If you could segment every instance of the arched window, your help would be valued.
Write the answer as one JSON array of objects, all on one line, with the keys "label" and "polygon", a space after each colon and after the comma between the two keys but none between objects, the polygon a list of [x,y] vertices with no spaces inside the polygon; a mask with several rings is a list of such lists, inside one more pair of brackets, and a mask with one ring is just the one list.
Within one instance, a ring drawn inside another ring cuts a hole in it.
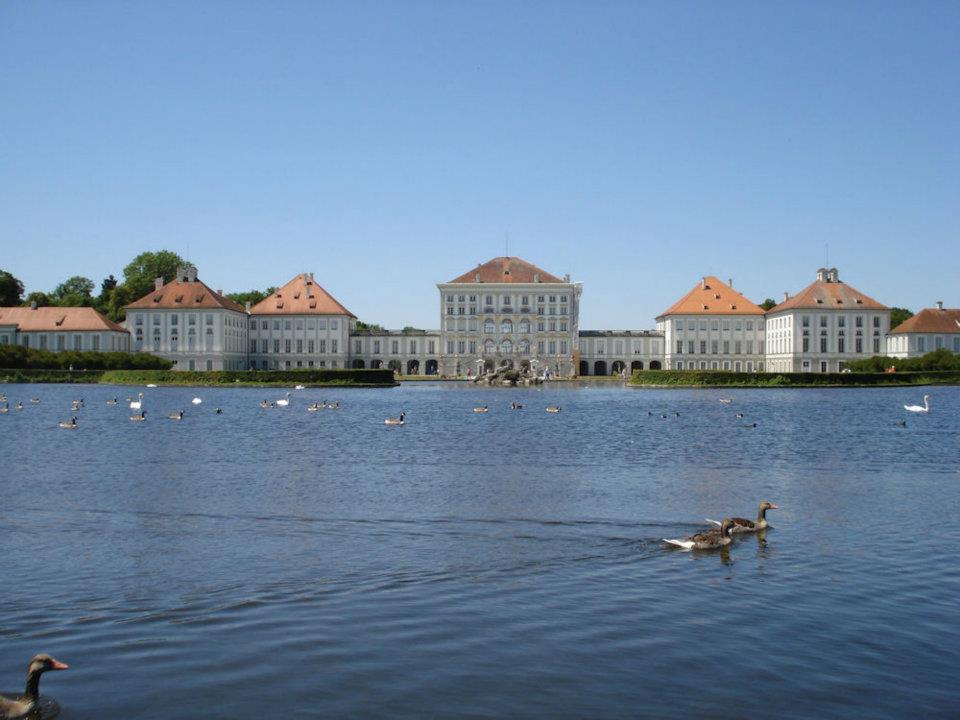
[{"label": "arched window", "polygon": [[460,331],[465,331],[466,329],[466,320],[462,318],[457,321],[457,330]]},{"label": "arched window", "polygon": [[519,343],[519,350],[521,355],[530,355],[530,345],[529,340],[523,339]]},{"label": "arched window", "polygon": [[511,334],[513,331],[513,325],[512,321],[508,319],[504,319],[501,323],[501,334]]},{"label": "arched window", "polygon": [[501,353],[506,355],[507,354],[512,354],[513,344],[509,339],[506,339],[501,342],[500,349]]},{"label": "arched window", "polygon": [[519,326],[519,333],[526,334],[530,333],[530,322],[525,319],[520,321]]},{"label": "arched window", "polygon": [[469,322],[469,331],[474,332],[476,332],[478,328],[478,324],[476,319],[470,319]]},{"label": "arched window", "polygon": [[489,355],[494,354],[495,350],[495,343],[491,340],[487,339],[484,343],[483,348],[484,346],[484,354]]},{"label": "arched window", "polygon": [[446,320],[446,330],[449,331],[454,331],[455,329],[455,320],[451,318]]},{"label": "arched window", "polygon": [[494,320],[488,319],[484,321],[483,330],[484,334],[493,334],[495,331],[495,325]]}]

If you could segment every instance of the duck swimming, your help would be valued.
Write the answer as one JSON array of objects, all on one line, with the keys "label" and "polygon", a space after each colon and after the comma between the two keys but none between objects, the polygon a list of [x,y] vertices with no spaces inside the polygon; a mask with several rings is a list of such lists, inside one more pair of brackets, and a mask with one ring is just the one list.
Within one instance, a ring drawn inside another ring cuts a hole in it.
[{"label": "duck swimming", "polygon": [[106,403],[108,406],[112,406],[117,405],[118,402],[117,398],[107,399]]},{"label": "duck swimming", "polygon": [[515,402],[512,402],[510,408],[513,410],[523,409],[523,404]]},{"label": "duck swimming", "polygon": [[0,720],[13,720],[29,716],[36,708],[39,698],[39,684],[41,675],[46,671],[57,670],[66,670],[69,666],[45,654],[38,654],[29,663],[24,694],[18,698],[12,698],[0,695]]},{"label": "duck swimming", "polygon": [[58,424],[61,429],[75,429],[78,427],[77,422],[78,418],[75,416],[69,421],[63,421]]},{"label": "duck swimming", "polygon": [[405,413],[401,412],[397,418],[388,418],[383,422],[387,425],[398,426],[403,426],[405,423]]},{"label": "duck swimming", "polygon": [[177,421],[182,420],[184,414],[184,410],[177,411],[179,412],[168,414],[168,419]]},{"label": "duck swimming", "polygon": [[145,411],[141,411],[139,415],[130,416],[130,420],[133,422],[145,422]]},{"label": "duck swimming", "polygon": [[[778,506],[768,501],[763,501],[759,504],[757,517],[756,521],[737,517],[725,519],[724,522],[731,520],[733,524],[731,532],[736,533],[744,533],[755,532],[767,529],[769,525],[766,519],[766,511],[770,509],[780,509]],[[722,525],[719,521],[707,519],[708,521],[716,525]]]},{"label": "duck swimming", "polygon": [[720,528],[696,534],[683,539],[663,539],[663,542],[688,550],[711,550],[718,549],[730,544],[733,540],[730,536],[734,522],[731,518],[725,518],[722,522]]},{"label": "duck swimming", "polygon": [[488,406],[484,405],[486,406],[482,406],[473,408],[473,412],[476,413],[487,413],[489,410]]},{"label": "duck swimming", "polygon": [[561,407],[559,406],[549,406],[545,409],[547,413],[560,413],[561,411]]}]

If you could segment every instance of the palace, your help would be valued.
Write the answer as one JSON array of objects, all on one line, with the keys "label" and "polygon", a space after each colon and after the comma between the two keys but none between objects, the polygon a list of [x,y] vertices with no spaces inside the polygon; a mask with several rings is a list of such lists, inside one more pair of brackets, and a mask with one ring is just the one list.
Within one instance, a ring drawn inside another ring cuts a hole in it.
[{"label": "palace", "polygon": [[706,275],[656,319],[655,329],[581,330],[579,321],[583,286],[566,275],[555,275],[522,259],[498,256],[436,286],[439,294],[438,330],[372,330],[358,325],[356,316],[321,286],[311,272],[300,273],[256,305],[242,307],[201,281],[194,266],[180,267],[170,283],[158,278],[152,291],[126,306],[125,328],[89,308],[0,308],[0,343],[52,350],[110,350],[153,353],[171,360],[177,370],[353,368],[389,368],[400,374],[466,378],[505,365],[556,376],[623,375],[637,369],[724,370],[739,372],[839,372],[851,361],[885,353],[894,357],[913,357],[942,347],[960,353],[960,310],[928,307],[898,327],[890,329],[890,308],[842,281],[836,268],[820,268],[810,285],[766,311],[733,288],[733,281]]}]

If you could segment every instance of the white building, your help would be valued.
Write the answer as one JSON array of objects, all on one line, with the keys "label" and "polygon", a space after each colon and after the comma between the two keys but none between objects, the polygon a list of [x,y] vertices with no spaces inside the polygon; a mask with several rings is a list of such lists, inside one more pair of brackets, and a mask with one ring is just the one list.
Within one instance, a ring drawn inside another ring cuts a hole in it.
[{"label": "white building", "polygon": [[732,281],[725,283],[715,276],[705,276],[695,287],[657,318],[657,330],[664,336],[664,361],[667,369],[687,370],[702,369],[742,372],[759,372],[765,369],[765,325],[764,310],[732,288]]},{"label": "white building", "polygon": [[441,341],[439,332],[419,330],[354,330],[350,336],[350,368],[388,368],[396,372],[407,375],[438,375]]},{"label": "white building", "polygon": [[125,328],[109,319],[90,307],[39,307],[34,303],[29,307],[0,307],[0,345],[20,345],[24,347],[56,352],[74,351],[130,352],[130,334]]},{"label": "white building", "polygon": [[886,338],[886,354],[891,357],[904,358],[916,357],[941,348],[946,348],[955,353],[960,353],[960,309],[943,308],[943,301],[938,301],[935,308],[925,308],[892,330]]},{"label": "white building", "polygon": [[664,338],[662,333],[654,331],[592,331],[584,330],[579,332],[578,367],[580,376],[591,376],[616,375],[625,370],[628,376],[634,370],[661,369],[664,355]]},{"label": "white building", "polygon": [[176,370],[246,370],[247,346],[247,325],[245,309],[213,290],[197,278],[197,270],[193,265],[177,269],[176,278],[165,285],[160,277],[156,279],[154,290],[138,300],[126,306],[126,327],[132,335],[132,350],[146,351],[171,360]]},{"label": "white building", "polygon": [[357,318],[325,290],[315,282],[313,273],[303,273],[296,276],[282,287],[249,310],[249,361],[251,369],[278,370],[321,368],[346,368],[350,366],[349,337]]},{"label": "white building", "polygon": [[785,293],[785,300],[768,311],[766,317],[767,370],[771,372],[841,372],[847,362],[884,353],[884,337],[889,331],[890,309],[839,279],[837,269],[820,268],[814,282],[792,297]]},{"label": "white building", "polygon": [[559,376],[570,376],[576,373],[573,356],[577,346],[579,309],[582,285],[570,281],[569,274],[561,279],[517,257],[497,257],[448,282],[437,284],[440,296],[441,345],[440,374],[447,376],[475,375],[480,369],[505,366],[531,367],[538,372],[547,369]]}]

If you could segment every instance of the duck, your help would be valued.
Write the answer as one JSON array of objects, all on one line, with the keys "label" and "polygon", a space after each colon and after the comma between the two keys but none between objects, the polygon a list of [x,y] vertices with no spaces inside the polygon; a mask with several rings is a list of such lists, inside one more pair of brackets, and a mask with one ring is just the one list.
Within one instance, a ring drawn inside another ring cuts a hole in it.
[{"label": "duck", "polygon": [[[761,501],[758,507],[758,512],[756,521],[737,517],[725,519],[723,522],[732,521],[733,525],[731,532],[736,533],[745,533],[754,532],[767,529],[769,525],[766,519],[766,511],[780,509],[779,506],[768,501]],[[710,523],[720,526],[721,524],[719,521],[707,519]]]},{"label": "duck", "polygon": [[217,407],[215,411],[215,414],[220,415],[224,414],[222,408]]},{"label": "duck", "polygon": [[321,407],[322,406],[318,403],[315,402],[307,406],[307,411],[310,412],[317,412]]},{"label": "duck", "polygon": [[923,406],[917,405],[904,405],[904,409],[909,412],[914,413],[929,413],[929,395],[923,395]]},{"label": "duck", "polygon": [[488,406],[484,405],[486,406],[481,406],[473,408],[473,412],[476,413],[487,413],[489,410]]},{"label": "duck", "polygon": [[39,684],[41,675],[45,672],[52,671],[66,670],[69,666],[45,654],[39,654],[33,657],[28,667],[25,690],[23,695],[17,699],[0,695],[0,720],[13,720],[30,716],[36,708],[39,700]]},{"label": "duck", "polygon": [[31,398],[30,401],[31,404],[40,404],[40,402],[41,402],[39,398]]},{"label": "duck", "polygon": [[738,419],[742,419],[744,418],[744,414],[741,412],[739,412],[734,416]]},{"label": "duck", "polygon": [[73,416],[70,421],[61,421],[58,426],[62,429],[75,429],[78,427],[77,422],[77,416]]},{"label": "duck", "polygon": [[15,406],[15,409],[19,411],[23,410],[24,408],[22,401],[18,401]]},{"label": "duck", "polygon": [[522,403],[512,402],[510,407],[512,410],[516,410],[523,409],[523,405]]},{"label": "duck", "polygon": [[561,407],[559,406],[549,406],[546,408],[546,412],[555,414],[561,412]]},{"label": "duck", "polygon": [[113,406],[117,405],[118,401],[117,398],[107,399],[106,404],[109,406]]},{"label": "duck", "polygon": [[758,423],[754,422],[752,423],[747,423],[742,425],[742,427],[747,428],[756,428]]},{"label": "duck", "polygon": [[289,405],[289,397],[291,393],[287,392],[284,398],[279,399],[275,401],[275,405],[283,407]]},{"label": "duck", "polygon": [[731,533],[734,523],[733,519],[725,518],[722,522],[720,528],[698,533],[683,539],[663,539],[663,542],[688,550],[712,550],[721,548],[728,545],[732,542]]},{"label": "duck", "polygon": [[145,411],[141,411],[139,415],[130,416],[130,420],[133,422],[145,422]]},{"label": "duck", "polygon": [[266,409],[273,407],[273,403],[270,402],[266,400],[262,400],[259,404],[260,407]]},{"label": "duck", "polygon": [[335,410],[340,409],[340,402],[339,400],[332,403],[328,403],[323,406],[327,409]]},{"label": "duck", "polygon": [[167,415],[168,419],[177,421],[182,420],[185,411],[181,410],[177,412]]},{"label": "duck", "polygon": [[9,406],[7,402],[3,400],[3,405],[0,409],[0,414],[4,414],[9,412]]},{"label": "duck", "polygon": [[140,392],[136,401],[130,401],[129,407],[130,409],[139,410],[142,408],[142,404],[143,394],[144,393]]},{"label": "duck", "polygon": [[383,422],[387,425],[402,426],[405,424],[405,413],[401,412],[397,418],[388,418]]},{"label": "duck", "polygon": [[191,401],[192,404],[197,405],[201,404],[202,403],[202,399],[198,397],[194,397]]},{"label": "duck", "polygon": [[907,421],[903,419],[896,421],[896,426],[906,428],[907,426]]}]

